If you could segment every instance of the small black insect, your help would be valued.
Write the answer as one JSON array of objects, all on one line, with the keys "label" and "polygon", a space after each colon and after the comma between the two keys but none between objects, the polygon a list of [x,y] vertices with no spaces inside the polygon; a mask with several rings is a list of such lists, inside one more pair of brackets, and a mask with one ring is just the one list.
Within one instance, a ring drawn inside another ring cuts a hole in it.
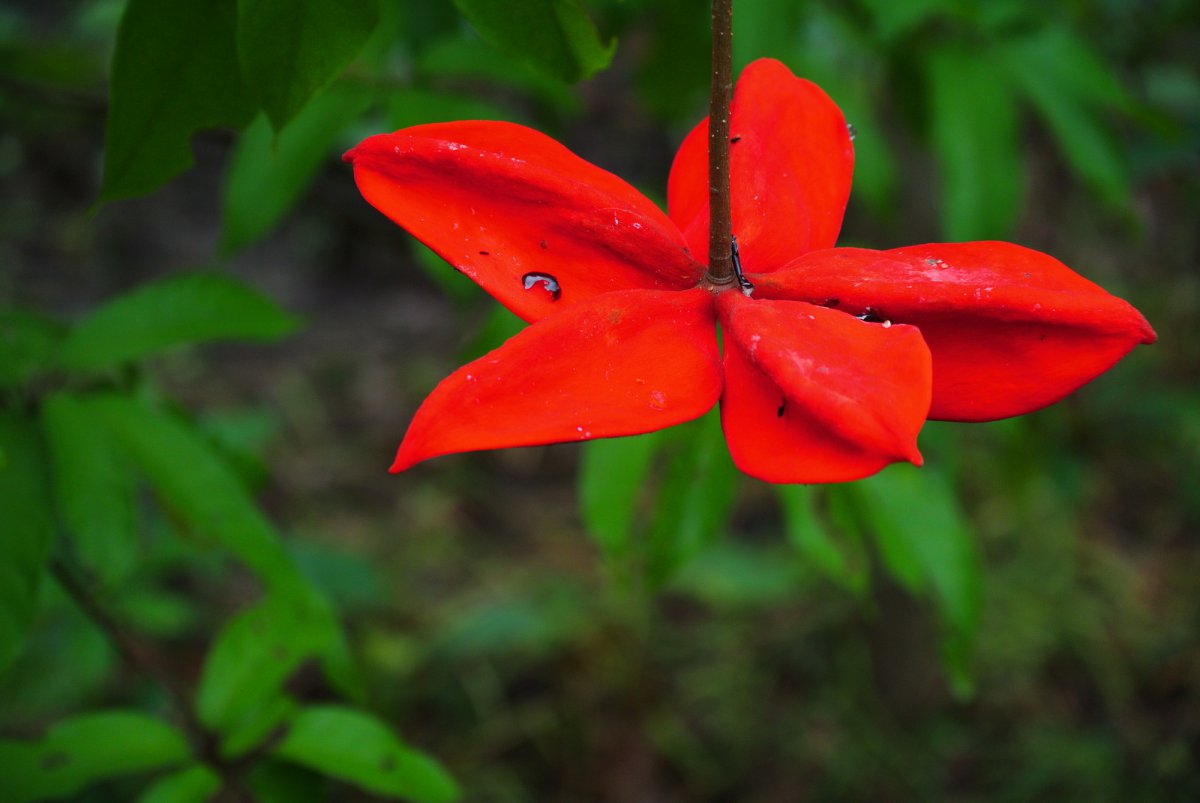
[{"label": "small black insect", "polygon": [[754,285],[746,279],[741,264],[737,237],[733,235],[731,248],[732,254],[732,264],[736,280],[743,294],[748,297],[753,293]]},{"label": "small black insect", "polygon": [[740,135],[738,136],[731,137],[730,142],[731,144],[739,141],[743,138]]},{"label": "small black insect", "polygon": [[787,400],[785,396],[781,401],[777,409],[777,417],[782,418],[786,410],[787,404]]},{"label": "small black insect", "polygon": [[478,252],[480,255],[489,256],[491,252],[484,250],[482,250]]},{"label": "small black insect", "polygon": [[859,319],[865,322],[882,323],[886,321],[886,320],[881,311],[868,306],[865,308],[863,312],[855,316]]}]

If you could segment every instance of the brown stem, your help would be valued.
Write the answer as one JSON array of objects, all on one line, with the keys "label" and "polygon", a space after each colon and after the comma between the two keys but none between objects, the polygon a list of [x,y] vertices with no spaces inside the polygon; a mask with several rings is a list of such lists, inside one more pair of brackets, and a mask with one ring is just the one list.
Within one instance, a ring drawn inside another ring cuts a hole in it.
[{"label": "brown stem", "polygon": [[712,70],[709,117],[709,170],[710,224],[708,281],[715,285],[730,284],[734,279],[731,248],[732,238],[730,187],[730,106],[732,95],[732,0],[712,0]]},{"label": "brown stem", "polygon": [[215,764],[219,762],[213,740],[196,715],[188,695],[152,653],[126,632],[116,620],[92,594],[89,588],[62,559],[57,558],[51,561],[51,570],[60,585],[92,623],[101,630],[126,664],[163,688],[170,699],[176,715],[197,754]]}]

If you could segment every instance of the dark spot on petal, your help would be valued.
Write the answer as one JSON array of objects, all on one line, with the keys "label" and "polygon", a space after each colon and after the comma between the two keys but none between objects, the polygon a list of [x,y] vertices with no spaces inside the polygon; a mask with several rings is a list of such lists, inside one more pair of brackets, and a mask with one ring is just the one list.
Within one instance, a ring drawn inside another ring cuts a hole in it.
[{"label": "dark spot on petal", "polygon": [[548,249],[548,244],[547,240],[543,239],[542,239],[539,244],[542,249]]},{"label": "dark spot on petal", "polygon": [[1026,272],[1023,274],[1026,279],[1032,278],[1032,273],[1028,272]]},{"label": "dark spot on petal", "polygon": [[829,308],[837,307],[840,303],[840,299],[836,298],[826,298],[821,304],[821,306]]},{"label": "dark spot on petal", "polygon": [[782,399],[780,404],[777,409],[777,417],[782,418],[786,410],[787,405],[787,401],[786,397]]},{"label": "dark spot on petal", "polygon": [[540,284],[543,286],[544,290],[550,294],[552,301],[557,301],[561,296],[561,288],[557,279],[549,274],[532,272],[524,274],[521,281],[525,290],[530,290]]},{"label": "dark spot on petal", "polygon": [[489,256],[491,252],[484,250],[482,250],[478,252],[480,255]]},{"label": "dark spot on petal", "polygon": [[731,144],[739,142],[742,138],[740,135],[738,136],[733,136],[730,140]]},{"label": "dark spot on petal", "polygon": [[1039,336],[1039,342],[1044,342],[1047,338],[1047,334],[1043,334]]}]

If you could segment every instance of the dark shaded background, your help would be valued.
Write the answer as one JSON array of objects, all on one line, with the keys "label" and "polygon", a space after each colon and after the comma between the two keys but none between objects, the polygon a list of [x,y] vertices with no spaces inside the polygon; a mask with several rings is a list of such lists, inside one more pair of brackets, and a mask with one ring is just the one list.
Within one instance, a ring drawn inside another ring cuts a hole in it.
[{"label": "dark shaded background", "polygon": [[[1128,177],[1127,194],[1106,199],[1035,110],[1022,110],[1014,149],[1023,183],[1012,221],[984,221],[981,232],[1047,251],[1142,309],[1161,339],[1060,405],[1018,420],[972,426],[931,424],[921,440],[951,479],[982,555],[984,608],[972,655],[974,694],[954,695],[939,661],[939,625],[928,601],[910,596],[871,558],[871,592],[859,596],[818,573],[787,542],[781,510],[766,485],[743,479],[723,533],[655,595],[622,582],[584,530],[577,502],[575,445],[448,457],[393,478],[385,470],[415,406],[442,376],[513,329],[484,294],[447,289],[410,240],[360,199],[336,147],[278,228],[234,254],[220,254],[223,183],[236,135],[218,130],[195,138],[196,168],[149,196],[90,209],[100,189],[107,71],[120,2],[7,4],[0,9],[0,301],[71,319],[144,281],[183,269],[213,265],[243,278],[308,319],[303,332],[275,346],[227,345],[175,354],[153,363],[157,381],[240,459],[305,570],[337,600],[370,683],[372,708],[456,773],[472,801],[1082,800],[1160,801],[1200,799],[1200,527],[1200,369],[1198,248],[1200,209],[1200,11],[1195,3],[1100,0],[1040,6],[1004,2],[1012,20],[989,21],[981,3],[913,3],[915,23],[895,22],[877,3],[802,4],[773,1],[750,11],[737,34],[740,60],[772,54],[866,107],[873,118],[856,124],[866,188],[852,200],[841,243],[888,247],[948,238],[943,173],[925,70],[937,53],[976,48],[1047,25],[1086,42],[1131,98],[1129,106],[1093,112]],[[452,99],[448,106],[384,103],[348,126],[339,143],[477,103],[533,125],[661,199],[675,146],[703,111],[706,50],[704,3],[592,3],[600,29],[621,39],[613,67],[573,89],[529,80],[446,9],[409,13],[388,82]],[[247,574],[194,545],[180,555],[152,547],[135,584],[110,600],[132,628],[160,646],[183,681],[194,678],[215,627],[256,593]],[[25,734],[69,712],[153,695],[86,625],[66,609],[49,612],[28,657],[0,679],[0,728]],[[330,694],[315,671],[292,680],[305,700]],[[329,799],[361,799],[360,793],[334,786]],[[490,53],[473,67],[452,54]],[[861,150],[863,140],[885,145],[885,156]],[[1011,153],[981,154],[1003,165]]]}]

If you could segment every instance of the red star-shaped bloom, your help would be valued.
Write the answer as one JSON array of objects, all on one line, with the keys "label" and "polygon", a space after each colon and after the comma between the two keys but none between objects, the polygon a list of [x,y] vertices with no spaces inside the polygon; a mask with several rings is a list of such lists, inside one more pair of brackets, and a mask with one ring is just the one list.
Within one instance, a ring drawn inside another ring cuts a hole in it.
[{"label": "red star-shaped bloom", "polygon": [[899,459],[921,463],[916,438],[926,418],[977,422],[1022,414],[1055,402],[1109,368],[1137,344],[1154,342],[1155,332],[1135,309],[1043,253],[1002,242],[921,245],[884,251],[834,247],[848,197],[854,157],[843,114],[821,90],[773,60],[748,65],[738,83],[731,110],[732,221],[752,296],[705,282],[708,242],[707,120],[699,124],[683,142],[669,176],[669,217],[623,180],[584,161],[542,134],[519,125],[480,121],[425,125],[369,138],[347,154],[364,198],[533,326],[443,380],[420,407],[399,449],[393,472],[441,454],[644,433],[698,418],[720,400],[722,424],[733,460],[746,473],[773,482],[831,482],[862,478]]}]

